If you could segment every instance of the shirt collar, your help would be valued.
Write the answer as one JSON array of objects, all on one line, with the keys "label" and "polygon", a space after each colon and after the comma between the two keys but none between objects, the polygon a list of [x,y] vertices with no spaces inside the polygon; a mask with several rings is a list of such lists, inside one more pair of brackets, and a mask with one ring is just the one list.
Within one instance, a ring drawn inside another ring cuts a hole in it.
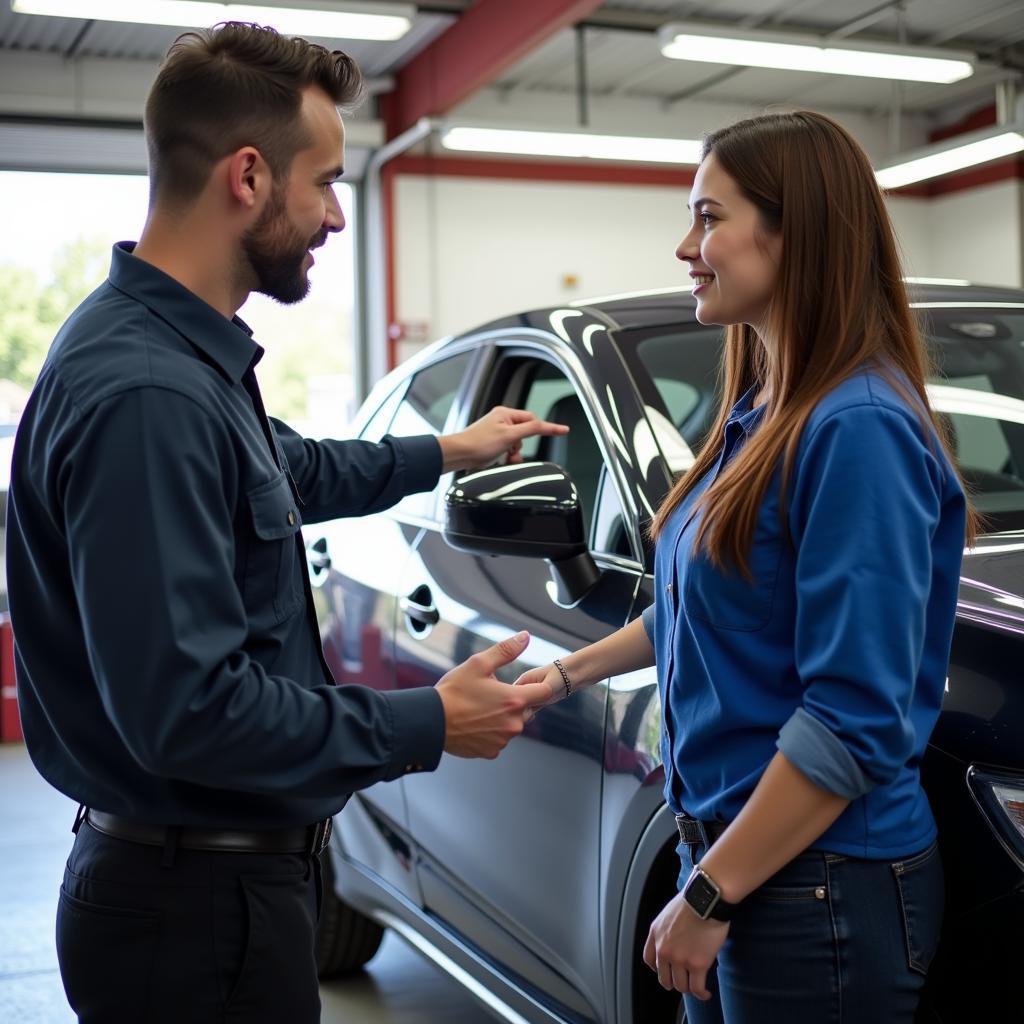
[{"label": "shirt collar", "polygon": [[180,283],[148,262],[133,256],[135,242],[119,242],[113,247],[109,281],[116,288],[144,305],[176,330],[196,348],[206,355],[233,384],[239,382],[246,371],[262,357],[264,350],[252,338],[252,330],[237,316],[228,319]]},{"label": "shirt collar", "polygon": [[727,425],[736,423],[745,434],[749,435],[757,425],[764,413],[766,405],[753,406],[753,400],[759,386],[755,384],[750,387],[737,401],[730,412]]}]

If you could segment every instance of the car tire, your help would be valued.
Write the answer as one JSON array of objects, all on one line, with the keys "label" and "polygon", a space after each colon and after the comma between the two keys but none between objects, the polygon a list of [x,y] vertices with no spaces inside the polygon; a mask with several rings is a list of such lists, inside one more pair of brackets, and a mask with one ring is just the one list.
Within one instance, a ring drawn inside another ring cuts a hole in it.
[{"label": "car tire", "polygon": [[325,979],[340,976],[360,969],[375,955],[383,939],[384,929],[374,921],[345,903],[336,893],[334,871],[329,851],[325,851],[321,858],[323,886],[322,905],[316,933],[316,955],[318,978]]}]

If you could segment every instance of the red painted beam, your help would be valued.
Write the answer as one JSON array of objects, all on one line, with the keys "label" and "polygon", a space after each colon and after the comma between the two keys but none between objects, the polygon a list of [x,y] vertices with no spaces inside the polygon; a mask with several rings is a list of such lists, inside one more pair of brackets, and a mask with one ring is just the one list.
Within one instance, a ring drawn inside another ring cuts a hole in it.
[{"label": "red painted beam", "polygon": [[563,162],[518,159],[514,160],[401,155],[387,165],[397,174],[515,180],[521,181],[570,182],[605,184],[660,186],[686,188],[692,185],[696,168],[653,165],[631,165],[587,161]]},{"label": "red painted beam", "polygon": [[395,137],[425,116],[440,116],[496,78],[559,30],[576,23],[601,5],[601,0],[479,0],[448,29],[399,72],[395,91],[381,97],[381,112],[387,126],[389,139]]},{"label": "red painted beam", "polygon": [[[405,154],[394,159],[385,167],[389,184],[395,175],[410,175],[564,183],[568,182],[689,188],[694,180],[695,168],[588,161],[562,162],[525,159],[486,159],[471,157],[454,157],[422,156]],[[935,179],[884,191],[889,195],[900,197],[931,198],[1009,180],[1024,180],[1024,156],[1018,155]]]},{"label": "red painted beam", "polygon": [[995,125],[997,121],[996,106],[992,103],[980,108],[953,124],[935,130],[929,134],[929,141],[933,143],[965,133]]},{"label": "red painted beam", "polygon": [[1016,155],[1002,160],[952,173],[927,181],[889,191],[889,194],[899,197],[934,198],[1008,180],[1024,180],[1024,156]]}]

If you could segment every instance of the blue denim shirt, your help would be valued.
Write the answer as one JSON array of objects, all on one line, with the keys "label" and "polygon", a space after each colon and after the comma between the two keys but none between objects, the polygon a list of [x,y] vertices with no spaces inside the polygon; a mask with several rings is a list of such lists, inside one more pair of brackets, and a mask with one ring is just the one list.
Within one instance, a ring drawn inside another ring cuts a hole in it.
[{"label": "blue denim shirt", "polygon": [[720,571],[692,547],[700,514],[689,520],[694,503],[758,427],[764,407],[751,408],[752,391],[743,396],[729,415],[721,458],[666,524],[656,551],[656,604],[644,616],[656,650],[664,716],[662,747],[668,805],[699,818],[731,820],[739,814],[777,749],[814,783],[853,802],[813,846],[871,859],[911,854],[931,842],[937,830],[919,779],[919,764],[942,703],[953,627],[965,528],[965,501],[959,482],[929,427],[927,436],[914,409],[880,374],[865,369],[837,387],[817,405],[803,432],[787,495],[789,539],[779,519],[781,471],[777,471],[760,509],[749,556],[752,583],[735,571]]},{"label": "blue denim shirt", "polygon": [[99,810],[160,823],[260,827],[309,823],[338,811],[354,789],[438,764],[445,738],[440,697],[430,688],[384,694],[362,686],[335,686],[322,655],[300,531],[304,523],[377,511],[436,484],[443,462],[436,438],[310,442],[263,412],[252,371],[262,352],[240,319],[229,320],[156,268],[115,246],[109,278],[72,313],[51,348],[20,424],[15,445],[8,509],[7,572],[22,723],[30,755],[43,776],[64,793]]}]

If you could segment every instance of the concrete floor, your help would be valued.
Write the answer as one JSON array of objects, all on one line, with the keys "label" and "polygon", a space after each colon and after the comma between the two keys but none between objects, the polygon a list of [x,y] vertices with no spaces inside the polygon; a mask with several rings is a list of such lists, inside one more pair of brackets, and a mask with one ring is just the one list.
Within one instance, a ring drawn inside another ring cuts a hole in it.
[{"label": "concrete floor", "polygon": [[[0,746],[0,998],[0,1021],[21,1024],[71,1024],[76,1019],[66,1003],[56,961],[53,932],[57,893],[72,838],[70,830],[76,806],[46,784],[34,770],[22,744],[4,744]],[[362,975],[321,986],[323,1024],[488,1024],[493,1019],[455,983],[390,933]]]}]

